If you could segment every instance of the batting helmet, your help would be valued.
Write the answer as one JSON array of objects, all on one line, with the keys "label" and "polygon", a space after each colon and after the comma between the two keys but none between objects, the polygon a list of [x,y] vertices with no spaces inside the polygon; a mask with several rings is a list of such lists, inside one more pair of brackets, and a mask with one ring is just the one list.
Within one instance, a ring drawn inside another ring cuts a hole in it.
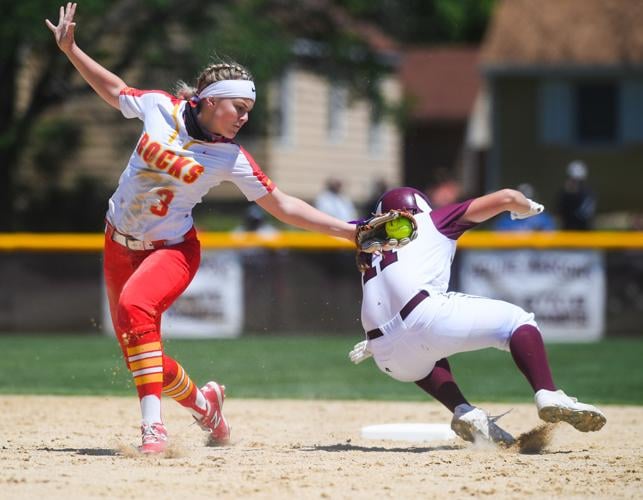
[{"label": "batting helmet", "polygon": [[376,204],[375,213],[380,214],[393,210],[406,210],[412,213],[430,212],[431,208],[428,200],[425,194],[416,189],[408,187],[402,187],[389,190],[380,197]]}]

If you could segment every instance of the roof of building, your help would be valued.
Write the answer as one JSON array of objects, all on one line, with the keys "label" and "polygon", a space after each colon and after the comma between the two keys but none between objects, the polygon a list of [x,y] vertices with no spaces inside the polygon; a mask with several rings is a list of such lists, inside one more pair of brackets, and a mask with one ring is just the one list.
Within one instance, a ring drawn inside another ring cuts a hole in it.
[{"label": "roof of building", "polygon": [[465,119],[470,113],[481,83],[478,67],[479,49],[475,47],[450,47],[416,48],[404,52],[400,69],[400,77],[406,95],[410,100],[412,118],[422,120],[450,120]]},{"label": "roof of building", "polygon": [[481,57],[482,64],[486,66],[601,65],[637,65],[643,63],[643,30],[640,25],[643,18],[643,0],[499,0],[484,41]]}]

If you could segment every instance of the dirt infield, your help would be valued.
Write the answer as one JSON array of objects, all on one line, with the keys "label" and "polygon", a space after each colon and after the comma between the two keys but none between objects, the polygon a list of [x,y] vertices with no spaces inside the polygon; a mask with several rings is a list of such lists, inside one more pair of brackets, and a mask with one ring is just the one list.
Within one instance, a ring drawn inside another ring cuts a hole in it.
[{"label": "dirt infield", "polygon": [[[164,415],[173,444],[166,457],[141,457],[133,451],[138,442],[138,406],[135,398],[0,396],[0,497],[4,499],[23,498],[326,498],[425,498],[440,497],[547,498],[640,498],[643,493],[643,407],[606,406],[608,424],[598,433],[583,434],[562,423],[554,428],[549,444],[537,454],[525,454],[513,449],[474,446],[459,440],[415,444],[400,442],[366,440],[360,437],[361,426],[380,423],[422,422],[447,423],[450,415],[436,403],[422,403],[258,400],[226,400],[226,414],[233,427],[232,445],[221,448],[205,447],[205,434],[192,424],[187,412],[172,402],[164,403]],[[517,435],[539,425],[533,405],[488,405],[484,407],[494,413],[514,408],[502,421],[505,428]]]}]

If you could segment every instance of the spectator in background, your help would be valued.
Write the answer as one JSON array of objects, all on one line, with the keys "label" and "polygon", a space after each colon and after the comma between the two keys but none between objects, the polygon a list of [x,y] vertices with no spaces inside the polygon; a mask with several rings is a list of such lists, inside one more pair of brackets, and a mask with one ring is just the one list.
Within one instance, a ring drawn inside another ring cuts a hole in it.
[{"label": "spectator in background", "polygon": [[[501,214],[492,228],[498,231],[551,231],[556,229],[556,225],[552,216],[548,212],[543,212],[535,216],[526,219],[512,220],[509,213]],[[531,184],[523,183],[517,187],[517,190],[530,199],[536,198],[535,190]]]},{"label": "spectator in background", "polygon": [[243,222],[233,230],[234,233],[247,232],[254,232],[262,236],[270,236],[275,234],[279,231],[275,227],[266,220],[266,214],[261,208],[256,205],[252,205],[245,211]]},{"label": "spectator in background", "polygon": [[425,191],[433,208],[436,209],[459,201],[462,195],[462,189],[460,184],[446,168],[442,167],[437,169],[434,174],[434,179],[428,186]]},{"label": "spectator in background", "polygon": [[386,181],[382,178],[378,178],[373,184],[369,197],[364,204],[363,207],[362,213],[371,214],[374,208],[382,193],[387,191],[388,187]]},{"label": "spectator in background", "polygon": [[562,230],[591,230],[593,226],[596,208],[596,198],[594,194],[587,184],[587,167],[584,162],[577,160],[570,163],[567,168],[567,177],[558,199],[558,208],[561,219]]},{"label": "spectator in background", "polygon": [[317,197],[314,204],[317,209],[335,217],[340,220],[345,221],[355,220],[357,217],[356,209],[352,201],[342,193],[343,186],[341,181],[336,178],[329,178],[326,182],[325,188]]}]

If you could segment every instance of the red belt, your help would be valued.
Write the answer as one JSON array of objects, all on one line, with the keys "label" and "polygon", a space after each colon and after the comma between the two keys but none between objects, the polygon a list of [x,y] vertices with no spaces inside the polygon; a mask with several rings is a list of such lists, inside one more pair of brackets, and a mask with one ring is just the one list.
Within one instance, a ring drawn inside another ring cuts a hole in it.
[{"label": "red belt", "polygon": [[108,222],[106,224],[106,234],[111,240],[129,249],[139,251],[152,250],[178,244],[184,242],[190,234],[190,231],[184,236],[170,240],[139,240],[118,231]]},{"label": "red belt", "polygon": [[[417,294],[410,299],[401,310],[399,314],[402,320],[405,320],[412,311],[425,299],[430,296],[429,292],[424,290],[420,290]],[[378,328],[366,332],[366,337],[370,340],[372,340],[383,336],[382,331]]]}]

